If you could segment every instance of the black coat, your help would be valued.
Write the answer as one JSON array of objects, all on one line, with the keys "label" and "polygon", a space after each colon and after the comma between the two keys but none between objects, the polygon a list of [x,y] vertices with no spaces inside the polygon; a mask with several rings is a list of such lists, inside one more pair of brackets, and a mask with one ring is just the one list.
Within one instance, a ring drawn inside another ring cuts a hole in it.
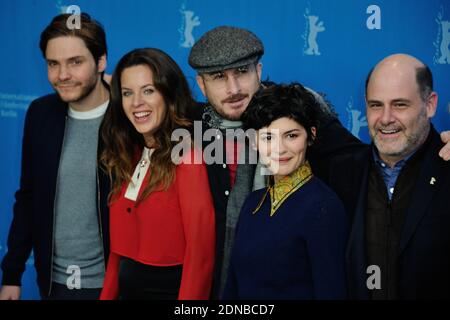
[{"label": "black coat", "polygon": [[[313,146],[309,147],[307,157],[311,165],[314,174],[326,182],[328,179],[329,170],[331,161],[337,156],[354,152],[365,149],[365,145],[344,128],[338,119],[330,116],[321,118],[318,130],[318,136]],[[228,167],[221,164],[207,164],[207,169],[209,181],[215,209],[216,231],[216,257],[213,290],[213,298],[217,298],[224,255],[224,247],[228,201],[231,187],[230,182],[230,175]],[[243,201],[252,190],[252,186],[256,165],[245,165],[247,174],[241,181],[245,185],[240,185],[241,194],[239,194],[240,200],[238,204],[242,205]],[[193,120],[202,121],[202,127],[203,133],[210,128],[202,119],[203,114],[206,106],[203,104],[198,104],[195,108],[191,116]],[[203,141],[202,144],[203,149],[211,143],[211,141]],[[223,144],[226,139],[222,139]]]},{"label": "black coat", "polygon": [[[419,299],[450,298],[450,163],[443,160],[437,155],[443,145],[438,134],[433,127],[430,132],[429,141],[424,147],[424,154],[419,175],[413,189],[402,232],[398,252],[399,260],[398,290],[400,299]],[[367,278],[371,275],[366,273],[367,264],[366,259],[365,232],[365,217],[367,198],[369,167],[372,158],[371,145],[357,151],[334,159],[330,169],[329,184],[339,196],[343,202],[352,219],[352,228],[348,244],[346,258],[350,295],[354,299],[366,299],[370,297],[366,284]]]},{"label": "black coat", "polygon": [[[8,237],[8,250],[2,262],[3,280],[2,285],[20,285],[26,262],[33,250],[38,285],[42,295],[47,295],[50,289],[52,265],[53,247],[54,208],[57,178],[68,110],[68,104],[64,102],[54,93],[40,98],[33,101],[28,109],[25,120],[22,150],[22,160],[20,186],[15,195],[14,214]],[[109,254],[109,213],[107,203],[109,188],[108,178],[97,169],[97,190],[99,217],[99,224],[104,247],[105,263]]]},{"label": "black coat", "polygon": [[[214,163],[206,165],[209,183],[214,205],[215,212],[216,236],[216,243],[215,266],[214,270],[212,296],[213,298],[217,298],[217,287],[220,282],[220,274],[224,252],[226,217],[228,198],[231,189],[230,174],[228,166],[222,165],[226,163],[225,142],[224,136],[221,141],[223,149],[223,164]],[[196,106],[191,116],[193,121],[201,121],[202,125],[202,134],[204,134],[206,130],[212,129],[206,122],[202,121],[202,118],[206,105],[198,103]],[[218,138],[216,136],[210,141],[204,141],[202,138],[202,148],[203,150]],[[217,133],[220,133],[218,129]]]}]

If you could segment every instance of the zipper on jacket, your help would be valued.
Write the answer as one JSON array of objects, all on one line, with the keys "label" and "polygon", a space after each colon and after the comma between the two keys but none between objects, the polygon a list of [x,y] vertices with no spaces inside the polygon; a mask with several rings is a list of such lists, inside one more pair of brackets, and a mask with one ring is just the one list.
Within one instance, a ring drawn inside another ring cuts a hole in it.
[{"label": "zipper on jacket", "polygon": [[52,286],[53,268],[54,254],[55,238],[54,240],[55,234],[55,224],[56,218],[55,220],[56,214],[55,210],[56,204],[56,200],[58,189],[59,181],[59,177],[61,162],[61,156],[64,146],[67,128],[67,121],[68,117],[66,114],[65,119],[64,130],[63,139],[61,147],[60,157],[58,167],[55,192],[53,208],[53,216],[52,237],[52,246],[51,257],[51,261],[50,268],[51,266],[50,281],[48,295],[49,297],[51,294]]}]

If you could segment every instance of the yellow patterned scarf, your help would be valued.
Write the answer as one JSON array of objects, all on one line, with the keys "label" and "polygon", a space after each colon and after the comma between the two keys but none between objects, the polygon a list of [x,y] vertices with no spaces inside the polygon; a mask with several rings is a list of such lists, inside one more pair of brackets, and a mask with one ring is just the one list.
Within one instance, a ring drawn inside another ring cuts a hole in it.
[{"label": "yellow patterned scarf", "polygon": [[255,214],[259,210],[263,203],[269,192],[271,201],[271,209],[270,216],[273,216],[277,210],[288,197],[300,188],[310,180],[313,176],[311,168],[307,160],[303,165],[302,165],[295,171],[288,176],[284,177],[276,183],[271,183],[257,207],[253,212]]}]

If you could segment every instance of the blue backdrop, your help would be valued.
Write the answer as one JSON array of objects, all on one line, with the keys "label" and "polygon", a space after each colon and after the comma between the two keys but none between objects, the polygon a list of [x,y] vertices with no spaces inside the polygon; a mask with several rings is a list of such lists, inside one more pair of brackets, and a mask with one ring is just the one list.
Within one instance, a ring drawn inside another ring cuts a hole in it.
[{"label": "blue backdrop", "polygon": [[[263,58],[263,77],[278,82],[298,81],[317,91],[325,93],[336,109],[343,124],[363,141],[368,141],[367,126],[364,114],[364,83],[367,72],[378,61],[388,54],[402,52],[414,55],[429,65],[435,77],[435,89],[439,94],[439,108],[433,122],[439,131],[450,128],[450,0],[370,0],[229,0],[225,1],[207,0],[130,0],[126,1],[26,0],[2,0],[0,4],[0,42],[3,48],[0,52],[2,71],[0,75],[0,149],[2,153],[0,161],[0,260],[6,251],[6,239],[12,215],[13,196],[19,182],[21,144],[24,116],[31,100],[52,91],[46,77],[46,66],[38,48],[39,34],[55,15],[66,11],[68,6],[75,4],[101,22],[106,29],[109,50],[108,73],[111,73],[118,60],[123,54],[136,47],[158,47],[169,53],[179,64],[187,75],[197,99],[204,99],[195,84],[195,72],[188,66],[187,59],[192,43],[206,31],[218,25],[232,25],[250,29],[260,37],[265,45],[266,53]],[[33,261],[31,256],[23,280],[23,299],[38,299]]]}]

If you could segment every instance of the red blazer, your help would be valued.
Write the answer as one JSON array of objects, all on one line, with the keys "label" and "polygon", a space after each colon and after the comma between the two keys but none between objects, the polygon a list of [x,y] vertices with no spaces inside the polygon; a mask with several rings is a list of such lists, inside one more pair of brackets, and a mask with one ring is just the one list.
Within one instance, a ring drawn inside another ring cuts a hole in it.
[{"label": "red blazer", "polygon": [[[135,202],[124,197],[128,184],[124,185],[119,198],[110,205],[110,222],[111,250],[100,300],[117,299],[119,294],[118,289],[118,277],[120,256],[125,256],[141,263],[156,266],[166,266],[183,265],[181,284],[178,299],[208,299],[210,294],[215,254],[215,225],[213,201],[210,191],[206,168],[205,164],[188,164],[182,163],[176,166],[176,175],[174,181],[167,191],[152,193],[135,208]],[[142,192],[145,185],[145,180],[140,191]],[[146,178],[151,173],[149,169]]]}]

